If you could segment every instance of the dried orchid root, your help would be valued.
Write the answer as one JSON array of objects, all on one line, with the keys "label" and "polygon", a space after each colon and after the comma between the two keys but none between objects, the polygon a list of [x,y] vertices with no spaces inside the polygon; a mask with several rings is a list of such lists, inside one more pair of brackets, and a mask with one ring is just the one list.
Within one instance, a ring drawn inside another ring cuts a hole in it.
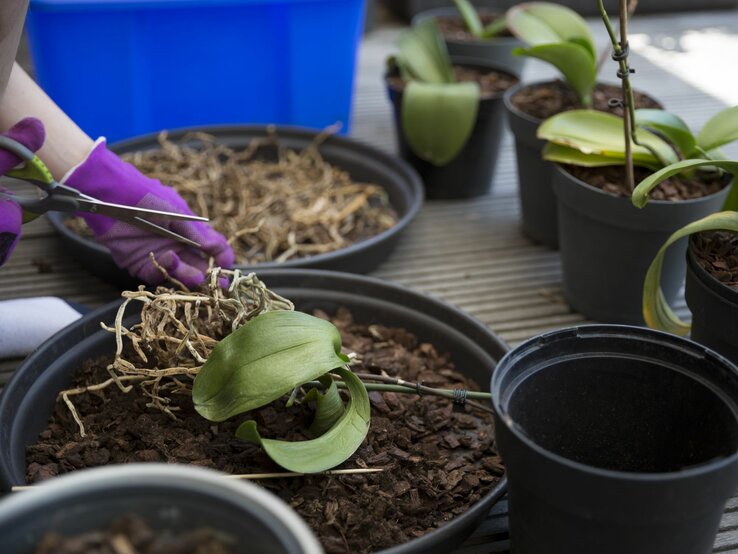
[{"label": "dried orchid root", "polygon": [[[397,216],[383,187],[373,184],[353,182],[347,172],[326,162],[317,149],[335,130],[330,128],[317,136],[311,145],[299,152],[281,146],[273,129],[267,137],[254,139],[245,150],[236,151],[216,142],[214,137],[203,133],[187,134],[178,145],[169,141],[165,132],[159,135],[160,148],[126,155],[125,159],[135,165],[143,172],[173,187],[198,214],[209,218],[212,226],[226,237],[233,248],[239,263],[279,262],[336,250],[378,234],[397,224]],[[264,147],[276,152],[276,159],[265,159]]]},{"label": "dried orchid root", "polygon": [[[270,290],[252,273],[213,268],[208,272],[206,283],[194,292],[179,284],[180,290],[162,286],[151,292],[141,287],[136,291],[122,292],[124,300],[117,313],[112,327],[101,323],[102,328],[115,334],[116,346],[114,361],[107,368],[111,378],[100,384],[63,391],[58,395],[68,407],[79,427],[81,436],[85,436],[84,425],[69,397],[116,384],[125,393],[136,387],[151,401],[146,406],[157,408],[176,420],[176,407],[170,405],[172,394],[190,394],[192,381],[219,341],[256,316],[269,311],[295,309],[291,302]],[[141,321],[128,327],[124,323],[126,310],[130,303],[141,303]],[[231,283],[226,290],[219,285],[225,278]]]}]

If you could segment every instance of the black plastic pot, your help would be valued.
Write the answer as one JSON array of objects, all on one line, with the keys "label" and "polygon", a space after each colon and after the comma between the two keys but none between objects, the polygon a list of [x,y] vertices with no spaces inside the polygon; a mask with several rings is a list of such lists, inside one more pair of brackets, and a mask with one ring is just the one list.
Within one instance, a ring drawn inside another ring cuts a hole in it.
[{"label": "black plastic pot", "polygon": [[[726,186],[719,192],[702,198],[673,202],[652,200],[642,209],[635,208],[629,199],[604,192],[572,176],[561,166],[555,165],[553,187],[557,201],[559,232],[565,296],[571,307],[591,319],[609,323],[643,324],[642,309],[642,289],[646,272],[658,250],[672,233],[685,225],[720,209],[730,188]],[[681,241],[670,248],[664,259],[661,287],[668,302],[677,296],[685,271],[685,257],[686,241]]]},{"label": "black plastic pot", "polygon": [[[700,3],[689,0],[640,0],[638,8],[639,13],[656,13],[695,10],[716,9],[734,9],[738,3],[734,0],[710,0]],[[408,21],[415,15],[425,10],[439,7],[452,5],[452,0],[384,0],[384,4],[396,14]],[[557,3],[570,7],[583,16],[600,16],[596,2],[589,0],[558,0]],[[518,0],[476,0],[472,3],[477,6],[506,9],[518,3]],[[605,7],[612,14],[618,12],[618,0],[606,0]]]},{"label": "black plastic pot", "polygon": [[[452,306],[402,287],[376,279],[353,275],[322,271],[300,270],[265,270],[258,274],[270,288],[294,301],[298,309],[309,312],[317,307],[331,313],[341,306],[349,307],[357,321],[404,327],[443,352],[448,352],[460,370],[481,384],[487,383],[497,360],[507,351],[507,346],[481,323]],[[0,397],[0,490],[25,483],[25,449],[46,426],[58,392],[70,383],[73,374],[84,360],[114,352],[114,340],[111,334],[100,330],[99,321],[112,321],[119,305],[115,302],[87,315],[56,335],[30,356],[14,374]],[[466,512],[438,529],[402,545],[386,550],[385,554],[446,553],[461,542],[485,517],[491,507],[505,491],[504,480]]]},{"label": "black plastic pot", "polygon": [[723,357],[692,341],[645,328],[595,325],[560,330],[531,339],[510,352],[497,366],[491,382],[498,445],[507,468],[512,554],[709,554],[727,501],[738,485],[738,368]]},{"label": "black plastic pot", "polygon": [[688,306],[692,313],[692,324],[691,335],[692,339],[715,350],[738,365],[738,291],[725,285],[711,275],[698,263],[690,245],[687,254],[687,266],[685,290],[685,298]]},{"label": "black plastic pot", "polygon": [[[388,94],[393,106],[396,134],[401,157],[411,164],[420,175],[425,188],[425,198],[430,199],[455,199],[477,197],[488,193],[491,187],[504,125],[502,93],[480,100],[476,123],[466,144],[454,159],[442,166],[437,166],[418,157],[410,147],[405,138],[401,123],[402,92],[388,85]],[[493,64],[485,61],[454,57],[454,64],[497,71],[512,75]]]},{"label": "black plastic pot", "polygon": [[[485,60],[519,77],[522,73],[527,58],[523,56],[514,56],[511,51],[515,48],[525,46],[521,40],[512,36],[502,36],[488,40],[479,39],[469,40],[460,40],[446,39],[446,44],[450,55],[454,57],[461,57],[479,60]],[[426,19],[453,16],[460,17],[458,11],[455,7],[442,7],[420,12],[412,18],[412,26]]]},{"label": "black plastic pot", "polygon": [[542,150],[546,142],[536,137],[537,129],[542,121],[519,110],[512,102],[512,97],[525,87],[534,86],[546,82],[542,81],[534,83],[518,84],[508,89],[503,98],[509,127],[514,137],[523,231],[531,239],[552,248],[558,248],[558,222],[555,197],[551,184],[553,177],[553,164],[542,158]]},{"label": "black plastic pot", "polygon": [[18,554],[33,554],[41,538],[49,532],[70,536],[103,530],[121,516],[133,513],[141,517],[156,531],[174,533],[204,527],[222,532],[232,540],[233,551],[239,554],[258,552],[278,554],[319,554],[324,551],[303,520],[282,501],[264,489],[253,484],[223,479],[222,474],[209,470],[177,465],[155,464],[130,464],[91,469],[64,476],[26,492],[19,493],[0,502],[0,530],[3,552]]},{"label": "black plastic pot", "polygon": [[[282,267],[289,268],[303,267],[360,273],[371,271],[390,255],[406,227],[418,213],[423,201],[422,185],[417,174],[402,160],[348,138],[331,136],[318,148],[326,161],[348,171],[352,178],[358,181],[377,183],[386,189],[390,202],[398,214],[399,220],[395,226],[373,237],[336,251],[279,263],[275,262],[236,266],[245,270]],[[48,217],[53,227],[60,233],[71,253],[93,274],[122,288],[136,288],[139,282],[117,266],[106,248],[69,230],[62,222],[68,216],[49,212]],[[236,149],[243,149],[255,138],[267,136],[267,126],[212,126],[181,129],[169,132],[168,137],[171,142],[181,142],[185,135],[192,132],[203,132],[214,136],[218,142]],[[276,130],[281,146],[301,151],[312,143],[316,135],[315,131],[300,128],[276,126]],[[158,132],[114,143],[110,148],[118,154],[159,149]],[[274,147],[263,147],[264,158],[275,157]]]}]

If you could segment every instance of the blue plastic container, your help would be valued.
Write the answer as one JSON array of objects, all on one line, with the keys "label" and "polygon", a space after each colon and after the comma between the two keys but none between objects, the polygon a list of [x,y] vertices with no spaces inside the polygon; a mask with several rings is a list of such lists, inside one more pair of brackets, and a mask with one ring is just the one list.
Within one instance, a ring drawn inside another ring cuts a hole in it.
[{"label": "blue plastic container", "polygon": [[31,0],[27,26],[37,79],[48,94],[92,137],[105,136],[111,141],[162,129],[221,123],[279,123],[321,128],[341,121],[344,133],[348,131],[357,49],[363,30],[364,0]]}]

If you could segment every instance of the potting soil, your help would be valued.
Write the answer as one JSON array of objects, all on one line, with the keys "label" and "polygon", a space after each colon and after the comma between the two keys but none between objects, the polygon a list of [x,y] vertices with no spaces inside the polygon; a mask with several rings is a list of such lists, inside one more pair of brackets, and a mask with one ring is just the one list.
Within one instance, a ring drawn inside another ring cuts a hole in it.
[{"label": "potting soil", "polygon": [[[535,84],[523,88],[511,98],[513,105],[523,112],[537,119],[542,120],[562,112],[584,108],[574,90],[561,80]],[[592,104],[591,109],[612,113],[619,116],[623,116],[623,110],[619,107],[613,108],[609,106],[609,99],[619,99],[623,96],[620,86],[604,84],[597,84],[592,93]],[[640,92],[634,90],[634,101],[636,109],[647,108],[661,108],[660,103]]]},{"label": "potting soil", "polygon": [[[725,185],[725,181],[720,177],[712,177],[705,180],[672,177],[662,182],[651,191],[649,198],[653,200],[678,201],[699,198],[719,192]],[[577,178],[603,191],[623,197],[630,197],[631,193],[628,186],[624,166],[585,167],[569,165],[565,165],[566,170]],[[636,184],[653,173],[651,170],[636,166],[633,170]]]},{"label": "potting soil", "polygon": [[[501,479],[503,467],[495,449],[491,415],[466,406],[456,412],[449,399],[411,394],[370,392],[372,418],[367,440],[341,468],[384,468],[380,474],[325,475],[258,481],[291,505],[310,525],[328,553],[365,553],[396,545],[420,536],[463,513]],[[282,471],[255,445],[234,439],[234,431],[244,419],[255,419],[263,436],[291,440],[307,440],[312,411],[300,405],[287,409],[281,401],[217,425],[202,418],[194,410],[189,395],[173,396],[173,403],[181,408],[176,421],[160,411],[145,407],[150,399],[112,387],[73,398],[88,432],[83,439],[67,407],[59,401],[46,429],[42,432],[37,443],[27,448],[27,480],[32,483],[82,468],[115,463],[140,462],[177,462],[218,469],[231,474],[241,474]],[[358,372],[385,373],[429,386],[478,390],[478,385],[461,375],[447,355],[439,354],[431,344],[423,343],[404,329],[354,323],[348,310],[340,310],[331,320],[340,329],[345,350],[357,353],[361,363],[352,368]],[[75,377],[75,386],[101,382],[109,377],[105,368],[110,359],[89,361]]]},{"label": "potting soil", "polygon": [[738,235],[727,231],[702,232],[694,236],[694,251],[701,266],[709,273],[724,284],[738,290]]},{"label": "potting soil", "polygon": [[154,531],[143,518],[132,513],[123,516],[111,523],[107,529],[67,536],[57,533],[49,533],[43,537],[35,550],[35,554],[121,554],[125,553],[142,554],[233,554],[233,539],[206,527],[191,530],[174,532],[170,530]]}]

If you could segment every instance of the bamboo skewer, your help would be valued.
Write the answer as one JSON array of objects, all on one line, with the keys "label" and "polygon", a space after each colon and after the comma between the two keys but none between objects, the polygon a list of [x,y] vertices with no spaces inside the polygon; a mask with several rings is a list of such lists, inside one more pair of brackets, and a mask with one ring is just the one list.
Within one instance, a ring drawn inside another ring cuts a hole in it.
[{"label": "bamboo skewer", "polygon": [[[244,474],[226,475],[222,476],[223,479],[234,480],[258,480],[297,477],[312,475],[342,475],[367,474],[383,472],[385,468],[357,468],[353,469],[348,469],[330,470],[322,472],[309,474],[296,472],[282,472],[266,473]],[[11,492],[17,492],[34,489],[41,485],[25,485],[23,486],[13,486]]]}]

